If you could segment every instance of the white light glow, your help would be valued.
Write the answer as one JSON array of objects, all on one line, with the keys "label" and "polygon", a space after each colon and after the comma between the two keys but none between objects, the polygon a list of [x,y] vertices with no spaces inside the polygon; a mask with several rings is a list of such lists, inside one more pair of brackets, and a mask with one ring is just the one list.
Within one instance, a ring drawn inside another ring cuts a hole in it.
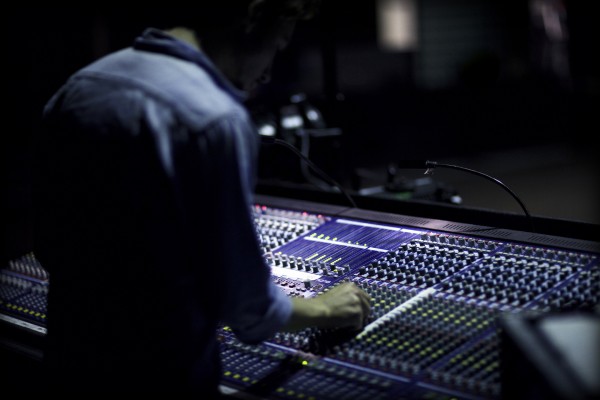
[{"label": "white light glow", "polygon": [[417,46],[418,42],[417,25],[417,8],[415,0],[378,0],[377,8],[378,24],[379,43],[382,49],[395,51],[402,50],[414,50]]},{"label": "white light glow", "polygon": [[272,125],[267,124],[262,126],[258,129],[258,133],[263,136],[267,136],[271,137],[275,136],[276,132],[275,127]]},{"label": "white light glow", "polygon": [[281,124],[283,128],[288,129],[293,129],[298,128],[303,126],[303,121],[301,117],[297,115],[292,115],[294,116],[287,116],[282,118]]}]

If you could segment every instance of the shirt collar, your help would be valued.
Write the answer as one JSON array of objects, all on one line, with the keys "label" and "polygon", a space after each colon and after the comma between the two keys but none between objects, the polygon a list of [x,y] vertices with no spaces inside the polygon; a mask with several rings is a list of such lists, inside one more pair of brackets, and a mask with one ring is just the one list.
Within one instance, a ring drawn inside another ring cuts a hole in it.
[{"label": "shirt collar", "polygon": [[188,44],[156,28],[147,28],[143,33],[134,40],[133,47],[135,49],[159,53],[179,58],[194,63],[207,72],[219,87],[231,95],[234,99],[240,103],[244,102],[248,97],[247,93],[237,88],[226,78],[222,74],[205,54]]}]

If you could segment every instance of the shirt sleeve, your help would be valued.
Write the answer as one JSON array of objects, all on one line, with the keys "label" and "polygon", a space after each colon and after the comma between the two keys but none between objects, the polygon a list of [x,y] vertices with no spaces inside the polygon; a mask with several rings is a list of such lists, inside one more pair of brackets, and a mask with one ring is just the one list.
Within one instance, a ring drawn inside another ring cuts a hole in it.
[{"label": "shirt sleeve", "polygon": [[[258,243],[252,211],[252,205],[258,136],[246,114],[232,113],[213,122],[199,133],[191,136],[185,156],[188,165],[184,174],[176,174],[178,179],[188,180],[186,184],[179,183],[181,187],[192,188],[202,186],[205,191],[204,196],[212,196],[212,207],[210,211],[213,215],[208,217],[208,221],[215,221],[214,217],[218,214],[218,220],[208,226],[214,225],[211,242],[218,257],[212,267],[216,269],[215,282],[217,286],[219,303],[214,305],[222,322],[228,325],[240,340],[247,343],[256,343],[267,339],[276,333],[289,320],[292,310],[291,301],[281,289],[272,282],[270,268],[262,256]],[[189,201],[192,196],[182,193],[182,197]],[[198,185],[188,181],[198,179]],[[195,207],[188,203],[185,207]],[[197,221],[201,226],[204,221]]]}]

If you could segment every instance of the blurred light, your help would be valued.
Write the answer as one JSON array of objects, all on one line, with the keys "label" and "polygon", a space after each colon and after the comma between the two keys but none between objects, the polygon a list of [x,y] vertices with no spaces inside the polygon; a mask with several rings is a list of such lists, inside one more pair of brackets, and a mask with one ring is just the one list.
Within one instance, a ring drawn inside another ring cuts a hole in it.
[{"label": "blurred light", "polygon": [[307,118],[311,121],[316,121],[320,119],[319,113],[315,110],[313,109],[311,109],[307,111]]},{"label": "blurred light", "polygon": [[532,46],[534,53],[534,60],[538,67],[545,73],[551,74],[567,87],[571,86],[571,77],[569,53],[569,33],[567,27],[567,10],[563,0],[530,0],[529,4],[532,24]]},{"label": "blurred light", "polygon": [[418,44],[417,23],[417,11],[416,0],[378,0],[377,7],[379,44],[382,49],[395,51],[402,50],[415,50]]},{"label": "blurred light", "polygon": [[291,116],[286,116],[282,118],[281,122],[281,126],[286,129],[292,129],[299,128],[303,126],[303,121],[301,116],[299,115],[289,115]]},{"label": "blurred light", "polygon": [[543,26],[546,35],[550,38],[556,40],[563,40],[567,39],[566,24],[566,10],[562,2],[557,0],[531,0],[530,5],[531,13],[534,19],[534,24]]},{"label": "blurred light", "polygon": [[269,124],[266,124],[258,128],[258,133],[263,136],[267,136],[271,137],[275,136],[276,132],[276,130],[274,126]]},{"label": "blurred light", "polygon": [[290,98],[290,101],[293,103],[299,103],[305,101],[306,101],[306,95],[303,93],[295,93],[297,94],[293,94]]}]

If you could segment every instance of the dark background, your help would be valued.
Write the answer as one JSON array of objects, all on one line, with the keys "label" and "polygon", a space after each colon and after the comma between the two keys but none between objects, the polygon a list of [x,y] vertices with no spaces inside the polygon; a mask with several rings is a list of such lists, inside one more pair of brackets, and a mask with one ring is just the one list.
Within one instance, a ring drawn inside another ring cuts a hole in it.
[{"label": "dark background", "polygon": [[[518,193],[534,215],[599,224],[598,210],[597,155],[599,75],[597,14],[591,9],[592,2],[539,0],[544,10],[562,10],[548,16],[559,18],[564,36],[557,38],[537,20],[532,8],[536,1],[416,0],[417,45],[410,49],[390,51],[382,48],[378,36],[377,1],[325,1],[320,17],[300,24],[290,46],[276,60],[272,83],[255,94],[250,106],[274,110],[300,91],[321,111],[328,126],[340,128],[342,135],[334,140],[313,141],[310,157],[351,191],[385,184],[387,165],[405,159],[426,159],[463,165],[495,176]],[[147,24],[138,11],[101,8],[92,4],[85,8],[19,8],[5,12],[6,22],[3,27],[6,91],[3,137],[3,161],[5,173],[3,262],[31,250],[31,187],[32,137],[39,129],[42,106],[73,72],[108,52],[128,46]],[[463,199],[463,206],[520,213],[515,200],[490,183],[461,173],[436,170],[435,180],[456,190]],[[422,171],[407,171],[398,173],[399,178],[415,179]],[[271,165],[271,170],[288,170],[286,165]]]}]

